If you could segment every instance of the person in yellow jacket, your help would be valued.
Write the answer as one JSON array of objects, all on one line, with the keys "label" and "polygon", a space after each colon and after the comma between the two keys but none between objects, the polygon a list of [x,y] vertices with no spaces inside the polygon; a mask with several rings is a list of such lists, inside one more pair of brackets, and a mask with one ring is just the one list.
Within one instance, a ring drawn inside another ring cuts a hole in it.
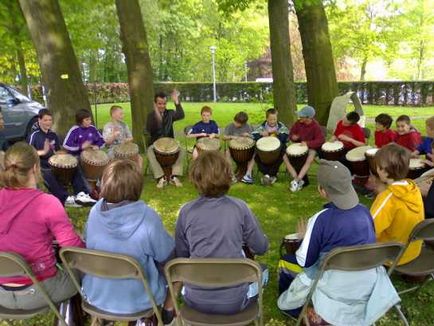
[{"label": "person in yellow jacket", "polygon": [[[374,219],[375,231],[378,242],[387,242],[394,241],[406,243],[415,225],[424,219],[424,209],[422,196],[418,187],[412,180],[406,178],[408,171],[411,152],[397,144],[391,143],[381,148],[375,155],[375,161],[377,165],[377,171],[380,179],[384,184],[383,190],[378,195],[371,207],[370,211]],[[421,241],[414,241],[406,250],[398,263],[400,265],[410,262],[420,254],[422,243]]]}]

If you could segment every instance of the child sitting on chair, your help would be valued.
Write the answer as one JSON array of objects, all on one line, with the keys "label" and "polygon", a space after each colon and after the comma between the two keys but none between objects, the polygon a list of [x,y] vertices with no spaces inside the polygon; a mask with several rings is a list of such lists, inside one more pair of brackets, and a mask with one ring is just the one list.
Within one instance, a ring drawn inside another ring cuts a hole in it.
[{"label": "child sitting on chair", "polygon": [[428,162],[425,162],[429,165],[432,166],[428,160],[433,159],[433,153],[432,148],[434,137],[434,116],[433,116],[429,118],[425,121],[426,127],[426,133],[427,135],[423,141],[412,154],[412,156],[417,156],[422,154],[426,154]]},{"label": "child sitting on chair", "polygon": [[[375,156],[375,160],[377,171],[379,178],[385,185],[383,190],[379,193],[371,207],[371,213],[374,219],[376,236],[378,242],[398,241],[403,243],[407,242],[409,236],[415,225],[424,219],[424,208],[421,193],[414,181],[406,178],[408,173],[410,158],[410,152],[401,146],[392,143],[385,146],[378,151]],[[416,258],[420,254],[422,242],[416,241],[411,244],[400,259],[399,265],[407,263]]]},{"label": "child sitting on chair", "polygon": [[346,114],[343,120],[338,121],[336,128],[332,137],[330,141],[332,142],[336,140],[339,140],[343,142],[345,150],[348,151],[356,147],[363,146],[365,145],[365,136],[363,130],[359,125],[358,122],[360,119],[359,113],[353,111]]},{"label": "child sitting on chair", "polygon": [[[213,151],[203,152],[193,163],[190,172],[190,178],[199,193],[199,197],[183,206],[180,211],[176,225],[175,240],[177,257],[194,258],[241,258],[245,257],[242,249],[244,245],[248,246],[254,254],[262,255],[268,250],[268,241],[260,227],[258,221],[244,201],[226,195],[230,187],[232,171],[228,162],[221,152]],[[219,289],[201,288],[185,285],[184,299],[187,305],[201,312],[211,314],[233,314],[244,310],[256,297],[248,297],[249,284],[242,284],[236,286]]]},{"label": "child sitting on chair", "polygon": [[[317,174],[319,195],[330,201],[322,210],[309,219],[306,227],[304,223],[299,223],[298,229],[299,237],[304,239],[295,254],[286,254],[279,263],[279,290],[278,307],[285,314],[295,317],[299,315],[324,257],[329,252],[338,247],[361,245],[375,243],[375,232],[372,218],[367,208],[361,204],[353,187],[350,172],[341,162],[321,160]],[[314,325],[327,325],[323,321],[335,325],[367,325],[372,324],[394,304],[398,302],[399,298],[384,268],[384,266],[367,270],[354,272],[330,270],[325,272],[318,284],[312,298],[314,310],[309,315],[317,315],[324,320]],[[371,312],[370,302],[375,302],[375,314]]]},{"label": "child sitting on chair", "polygon": [[[201,110],[201,121],[197,122],[188,133],[187,137],[199,139],[205,137],[213,138],[218,137],[219,133],[219,129],[217,123],[213,120],[211,120],[212,114],[212,109],[207,106],[203,106]],[[196,147],[195,147],[192,154],[194,161],[198,156],[198,152]]]},{"label": "child sitting on chair", "polygon": [[397,134],[396,143],[401,146],[406,148],[412,152],[416,151],[417,148],[421,142],[421,136],[419,132],[411,125],[411,121],[408,115],[401,115],[396,119]]},{"label": "child sitting on chair", "polygon": [[105,124],[103,130],[103,137],[108,150],[109,157],[113,157],[113,147],[129,141],[133,140],[131,132],[129,129],[128,125],[123,122],[124,114],[123,108],[114,104],[110,109],[111,121]]},{"label": "child sitting on chair", "polygon": [[[172,258],[174,247],[174,241],[163,226],[160,216],[140,199],[143,187],[144,177],[134,162],[129,160],[114,160],[105,169],[102,177],[101,198],[90,211],[85,230],[86,246],[87,248],[128,255],[137,259],[143,268],[153,295],[157,305],[163,305],[166,299],[166,281],[164,275],[160,271],[165,262]],[[110,312],[121,314],[130,314],[153,308],[148,295],[143,285],[142,281],[133,279],[105,279],[85,274],[82,284],[87,300],[100,309]],[[174,309],[168,297],[162,313],[164,323],[167,324],[167,316],[171,314],[164,309]]]},{"label": "child sitting on chair", "polygon": [[397,136],[396,132],[390,129],[393,120],[391,116],[387,114],[382,113],[375,117],[375,144],[378,149],[396,140]]}]

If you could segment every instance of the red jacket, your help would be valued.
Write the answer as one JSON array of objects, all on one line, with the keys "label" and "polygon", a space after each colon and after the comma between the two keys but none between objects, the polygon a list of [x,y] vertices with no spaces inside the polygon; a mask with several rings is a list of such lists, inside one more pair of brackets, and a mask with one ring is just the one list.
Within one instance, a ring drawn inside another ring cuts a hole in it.
[{"label": "red jacket", "polygon": [[[357,141],[365,143],[365,138],[363,130],[357,123],[349,126],[344,126],[342,120],[340,120],[337,124],[334,134],[337,137],[342,134],[347,136]],[[349,142],[343,141],[344,147],[345,149],[350,150],[356,147],[355,145]]]},{"label": "red jacket", "polygon": [[415,130],[411,130],[410,132],[402,135],[398,134],[397,135],[396,143],[408,149],[412,152],[416,150],[418,145],[422,142],[421,136],[420,133]]},{"label": "red jacket", "polygon": [[376,147],[380,148],[392,142],[395,142],[397,137],[397,133],[394,131],[390,129],[387,129],[383,131],[375,131],[375,143]]},{"label": "red jacket", "polygon": [[294,142],[300,142],[304,141],[310,149],[318,150],[325,141],[325,139],[320,127],[319,123],[314,119],[310,124],[305,124],[298,121],[293,125],[290,131],[289,138],[292,142],[292,136],[298,136],[298,139]]}]

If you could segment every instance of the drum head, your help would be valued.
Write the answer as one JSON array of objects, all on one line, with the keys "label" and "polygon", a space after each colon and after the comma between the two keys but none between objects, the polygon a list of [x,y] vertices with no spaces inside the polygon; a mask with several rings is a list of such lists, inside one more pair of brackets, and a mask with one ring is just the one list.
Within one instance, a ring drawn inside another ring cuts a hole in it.
[{"label": "drum head", "polygon": [[174,138],[166,137],[162,137],[157,140],[153,143],[154,149],[158,152],[164,154],[173,154],[178,152],[180,148],[178,143]]},{"label": "drum head", "polygon": [[137,144],[131,142],[127,142],[127,143],[120,144],[114,147],[113,150],[114,154],[117,155],[126,156],[138,154],[139,150],[139,148]]},{"label": "drum head", "polygon": [[99,166],[104,166],[108,164],[109,160],[108,154],[101,150],[85,149],[87,150],[82,151],[81,156],[81,160],[92,165]]},{"label": "drum head", "polygon": [[367,150],[372,148],[372,146],[359,146],[361,147],[357,147],[349,151],[345,156],[348,161],[353,162],[359,161],[363,161],[366,159],[365,154],[365,153]]},{"label": "drum head", "polygon": [[377,148],[371,148],[367,150],[365,154],[367,155],[365,156],[374,157],[376,153],[379,149]]},{"label": "drum head", "polygon": [[410,161],[409,165],[409,169],[412,170],[421,169],[425,167],[425,164],[422,159],[416,158],[411,158]]},{"label": "drum head", "polygon": [[238,137],[234,139],[231,139],[229,142],[229,148],[235,149],[238,150],[243,150],[252,148],[254,146],[255,142],[252,138],[246,137]]},{"label": "drum head", "polygon": [[308,151],[308,146],[305,145],[300,143],[295,143],[290,145],[289,145],[286,150],[287,155],[290,156],[300,156],[307,153]]},{"label": "drum head", "polygon": [[289,234],[284,237],[285,240],[298,240],[299,238],[299,234],[297,233],[291,233],[293,234]]},{"label": "drum head", "polygon": [[277,150],[281,145],[279,139],[275,137],[269,136],[265,137],[263,137],[259,139],[256,143],[256,146],[258,150],[266,152],[271,152]]},{"label": "drum head", "polygon": [[338,151],[344,148],[344,144],[340,141],[336,141],[332,142],[325,142],[321,147],[322,151],[329,152],[333,152]]},{"label": "drum head", "polygon": [[78,163],[78,162],[77,158],[70,154],[65,153],[61,153],[59,154],[55,154],[49,158],[48,163],[52,166],[60,168],[73,168],[77,167]]},{"label": "drum head", "polygon": [[220,143],[219,139],[213,138],[203,137],[198,140],[196,146],[201,150],[214,151],[218,151],[220,148]]}]

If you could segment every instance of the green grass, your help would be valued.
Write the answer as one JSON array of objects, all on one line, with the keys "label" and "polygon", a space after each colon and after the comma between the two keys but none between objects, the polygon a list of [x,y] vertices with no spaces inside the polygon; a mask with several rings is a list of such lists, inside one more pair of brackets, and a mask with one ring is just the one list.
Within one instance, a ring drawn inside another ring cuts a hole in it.
[{"label": "green grass", "polygon": [[[289,325],[294,324],[279,313],[276,305],[277,295],[277,264],[279,256],[279,247],[283,236],[295,232],[296,223],[299,218],[308,218],[323,207],[324,202],[317,193],[315,175],[317,168],[315,164],[310,172],[311,185],[299,193],[291,193],[288,189],[288,178],[283,172],[279,174],[279,181],[271,187],[266,188],[259,185],[258,181],[253,185],[236,184],[230,188],[229,194],[242,199],[246,202],[258,218],[265,233],[268,237],[270,242],[270,248],[266,255],[256,258],[261,262],[268,264],[270,271],[270,282],[264,293],[264,310],[266,325]],[[184,178],[184,187],[180,189],[170,186],[160,190],[156,189],[155,184],[151,176],[147,175],[143,192],[142,199],[157,211],[162,217],[165,226],[173,235],[178,211],[183,204],[196,198],[197,193],[190,183]],[[402,304],[404,312],[412,325],[432,325],[432,317],[434,313],[434,281],[417,293],[402,295]],[[257,104],[248,104],[208,103],[214,110],[213,118],[222,128],[231,122],[235,113],[242,110],[248,112],[252,123],[259,123],[263,118],[263,113],[268,106]],[[407,114],[419,117],[427,117],[434,114],[434,107],[422,108],[382,107],[366,106],[365,110],[369,119],[382,112],[388,112],[395,118],[401,114]],[[174,124],[177,131],[182,130],[186,125],[194,123],[200,119],[199,111],[204,103],[183,103],[187,118]],[[82,208],[67,210],[76,227],[82,232],[88,213],[88,209]],[[109,118],[108,112],[110,105],[98,105],[98,127],[102,128]],[[400,325],[399,319],[395,313],[389,313],[379,321],[376,325]],[[126,113],[125,121],[130,124],[129,104],[122,103]],[[408,286],[394,277],[394,283],[399,290]],[[423,131],[423,120],[414,120],[417,127]],[[362,202],[369,207],[371,203],[368,199],[361,198]],[[369,122],[368,127],[372,128],[373,124]],[[171,108],[172,104],[167,105]]]}]

